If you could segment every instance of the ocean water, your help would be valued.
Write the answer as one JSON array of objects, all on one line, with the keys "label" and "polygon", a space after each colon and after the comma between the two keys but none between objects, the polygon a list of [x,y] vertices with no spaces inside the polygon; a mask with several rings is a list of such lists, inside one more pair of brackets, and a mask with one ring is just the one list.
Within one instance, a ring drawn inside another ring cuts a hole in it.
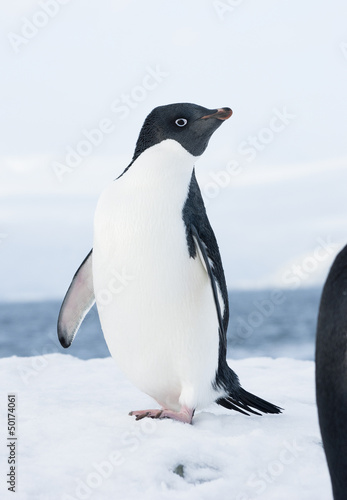
[{"label": "ocean water", "polygon": [[[229,291],[230,319],[228,333],[228,357],[236,359],[261,356],[278,357],[287,357],[304,360],[312,360],[314,355],[315,332],[321,289],[319,288],[286,291],[263,290],[259,291]],[[57,337],[56,324],[61,302],[55,301],[44,301],[46,302],[0,303],[0,357],[19,356],[36,356],[57,352],[69,354],[82,359],[109,357],[109,352],[104,340],[95,306],[91,310],[85,319],[71,347],[67,349],[61,347]]]}]

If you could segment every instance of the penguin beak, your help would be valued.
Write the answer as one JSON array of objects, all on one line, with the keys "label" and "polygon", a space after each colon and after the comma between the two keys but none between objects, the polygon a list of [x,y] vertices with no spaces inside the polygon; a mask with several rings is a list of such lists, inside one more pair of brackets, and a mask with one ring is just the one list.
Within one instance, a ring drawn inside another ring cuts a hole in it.
[{"label": "penguin beak", "polygon": [[227,107],[223,108],[218,108],[217,111],[211,114],[203,116],[201,119],[216,118],[223,121],[229,118],[232,114],[233,113],[231,109]]}]

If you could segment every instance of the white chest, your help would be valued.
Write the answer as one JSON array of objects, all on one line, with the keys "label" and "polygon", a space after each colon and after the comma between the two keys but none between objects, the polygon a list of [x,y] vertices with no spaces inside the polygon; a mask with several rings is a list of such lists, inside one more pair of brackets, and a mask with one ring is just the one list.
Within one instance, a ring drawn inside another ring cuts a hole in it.
[{"label": "white chest", "polygon": [[[195,158],[174,141],[168,140],[148,150],[139,157],[125,174],[117,180],[101,195],[96,212],[93,261],[94,289],[104,335],[112,355],[129,378],[144,391],[158,399],[169,392],[174,400],[178,400],[183,380],[209,385],[215,373],[218,354],[218,324],[211,289],[207,274],[199,259],[190,259],[188,250],[182,211],[187,196]],[[114,283],[117,276],[124,283]]]}]

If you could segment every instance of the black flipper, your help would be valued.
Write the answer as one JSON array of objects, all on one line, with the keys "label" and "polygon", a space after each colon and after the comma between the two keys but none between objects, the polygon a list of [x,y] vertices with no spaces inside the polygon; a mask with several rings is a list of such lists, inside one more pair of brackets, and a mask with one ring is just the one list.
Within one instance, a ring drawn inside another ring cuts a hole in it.
[{"label": "black flipper", "polygon": [[345,500],[347,493],[347,376],[347,245],[337,256],[332,266],[323,289],[320,305],[317,326],[316,351],[316,393],[319,421],[326,456],[332,483],[333,492],[335,500]]},{"label": "black flipper", "polygon": [[80,266],[75,274],[63,301],[59,314],[57,327],[59,340],[62,346],[66,348],[70,346],[84,318],[93,305],[95,301],[93,286],[92,269],[92,249]]},{"label": "black flipper", "polygon": [[219,325],[219,330],[224,332],[223,320],[221,311],[220,300],[218,296],[216,279],[213,274],[211,264],[214,265],[209,260],[207,252],[206,244],[202,241],[195,226],[191,225],[192,234],[198,250],[201,256],[202,263],[203,263],[207,273],[210,279],[214,300],[218,319]]},{"label": "black flipper", "polygon": [[227,339],[226,335],[229,317],[229,309],[227,289],[219,248],[213,231],[208,219],[199,187],[193,171],[188,196],[183,211],[183,217],[186,227],[187,243],[190,256],[195,259],[198,253],[210,279],[219,325],[219,357],[216,378],[213,384],[215,388],[221,388],[229,394],[225,397],[219,399],[215,402],[229,409],[233,409],[247,415],[251,413],[261,415],[256,410],[265,413],[281,413],[281,408],[270,403],[244,390],[241,386],[237,375],[228,365],[226,360],[227,348]]},{"label": "black flipper", "polygon": [[[186,229],[186,235],[189,254],[190,258],[196,258],[198,252],[200,253],[202,262],[209,275],[214,292],[214,299],[216,304],[216,308],[219,308],[218,318],[221,326],[220,331],[220,347],[226,346],[226,334],[229,318],[229,308],[227,287],[218,244],[208,218],[198,183],[196,179],[195,172],[193,171],[189,188],[188,196],[183,209],[182,215]],[[218,297],[217,289],[221,295]]]}]

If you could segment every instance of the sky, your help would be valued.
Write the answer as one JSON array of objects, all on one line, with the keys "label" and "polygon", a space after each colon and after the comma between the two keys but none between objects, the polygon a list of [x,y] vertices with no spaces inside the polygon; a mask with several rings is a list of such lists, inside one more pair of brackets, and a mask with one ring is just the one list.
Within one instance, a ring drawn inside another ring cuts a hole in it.
[{"label": "sky", "polygon": [[214,134],[206,151],[195,167],[211,223],[218,239],[229,288],[294,288],[322,284],[336,254],[346,242],[347,131],[347,33],[346,24],[347,6],[345,1],[253,0],[149,0],[145,2],[138,0],[51,0],[7,2],[0,0],[0,51],[2,74],[0,81],[0,257],[0,300],[62,298],[75,271],[92,246],[94,210],[100,193],[130,162],[140,128],[147,114],[156,106],[176,102],[192,102],[210,108],[229,106],[234,115]]}]

